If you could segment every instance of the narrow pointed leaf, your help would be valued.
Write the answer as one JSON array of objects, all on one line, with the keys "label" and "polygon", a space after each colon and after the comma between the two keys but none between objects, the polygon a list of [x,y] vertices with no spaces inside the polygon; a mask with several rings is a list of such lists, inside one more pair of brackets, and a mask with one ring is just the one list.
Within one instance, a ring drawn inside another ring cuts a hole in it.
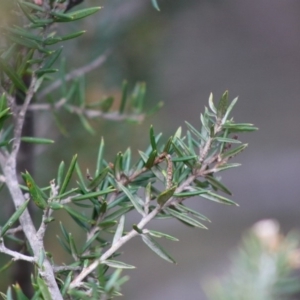
[{"label": "narrow pointed leaf", "polygon": [[19,1],[19,3],[27,7],[36,11],[42,12],[46,12],[46,10],[41,6],[25,1]]},{"label": "narrow pointed leaf", "polygon": [[135,208],[140,214],[144,215],[144,213],[143,209],[139,203],[136,197],[132,194],[128,188],[127,188],[122,184],[118,182],[117,183],[119,189],[123,191],[129,199]]},{"label": "narrow pointed leaf", "polygon": [[28,203],[29,203],[30,199],[28,199],[20,206],[18,208],[9,219],[1,229],[1,233],[0,236],[3,237],[3,235],[8,231],[6,230],[10,229],[13,225],[19,218],[23,213],[27,207]]},{"label": "narrow pointed leaf", "polygon": [[158,5],[157,0],[151,0],[153,7],[158,11],[160,11],[160,9]]},{"label": "narrow pointed leaf", "polygon": [[72,159],[69,167],[64,180],[60,189],[59,194],[60,195],[64,193],[65,192],[68,185],[70,181],[74,171],[76,165],[77,159],[77,155],[78,154],[74,155]]},{"label": "narrow pointed leaf", "polygon": [[231,200],[223,196],[221,196],[215,193],[209,191],[205,194],[201,194],[200,196],[209,200],[224,204],[230,205],[234,205],[238,206],[238,204]]},{"label": "narrow pointed leaf", "polygon": [[213,95],[214,94],[210,93],[209,100],[209,106],[212,111],[212,112],[216,114],[217,112],[217,110],[214,104],[213,99]]},{"label": "narrow pointed leaf", "polygon": [[145,166],[147,169],[151,169],[153,167],[155,160],[157,156],[157,151],[155,150],[153,150],[150,154],[148,159],[145,164]]},{"label": "narrow pointed leaf", "polygon": [[217,117],[220,119],[222,119],[224,116],[228,108],[228,91],[225,91],[220,100],[217,106]]},{"label": "narrow pointed leaf", "polygon": [[2,69],[10,79],[15,86],[21,90],[21,91],[26,92],[27,88],[23,81],[22,80],[14,70],[14,69],[9,66],[1,57],[0,60],[0,69]]},{"label": "narrow pointed leaf", "polygon": [[23,136],[22,138],[21,136],[21,141],[24,142],[38,144],[50,144],[54,143],[54,140],[47,139],[45,138],[31,137],[27,137]]},{"label": "narrow pointed leaf", "polygon": [[162,207],[174,194],[175,191],[177,187],[177,185],[174,186],[169,189],[164,191],[158,196],[157,200],[158,204]]},{"label": "narrow pointed leaf", "polygon": [[128,269],[134,269],[135,267],[135,266],[124,263],[119,261],[111,260],[104,260],[106,261],[102,261],[101,263],[113,268]]},{"label": "narrow pointed leaf", "polygon": [[101,139],[99,147],[97,159],[96,168],[95,176],[97,176],[100,172],[102,167],[103,161],[103,160],[104,144],[105,146],[103,137],[101,137]]},{"label": "narrow pointed leaf", "polygon": [[30,299],[26,297],[21,288],[19,284],[17,282],[14,286],[13,284],[13,287],[17,297],[17,300],[28,300]]},{"label": "narrow pointed leaf", "polygon": [[99,186],[102,181],[104,180],[108,173],[110,169],[111,168],[107,167],[106,168],[101,171],[103,172],[99,172],[99,174],[89,183],[88,187],[91,191],[92,190]]},{"label": "narrow pointed leaf", "polygon": [[182,204],[177,204],[176,206],[176,210],[177,209],[188,214],[190,214],[199,219],[206,221],[211,222],[207,217],[200,213]]},{"label": "narrow pointed leaf", "polygon": [[175,263],[176,265],[176,261],[157,243],[149,234],[141,234],[142,239],[145,244],[154,252],[159,256],[167,261],[171,263]]},{"label": "narrow pointed leaf", "polygon": [[163,238],[161,237],[174,241],[178,241],[180,240],[172,236],[171,235],[156,231],[152,230],[149,230],[149,234],[154,237],[159,238]]},{"label": "narrow pointed leaf", "polygon": [[88,218],[75,210],[66,205],[65,204],[63,208],[68,212],[70,216],[72,216],[74,220],[77,220],[85,222],[90,224],[94,224],[95,222],[95,221],[89,218]]},{"label": "narrow pointed leaf", "polygon": [[51,68],[52,66],[58,58],[60,55],[62,51],[62,48],[61,48],[57,50],[52,53],[48,60],[47,59],[43,66],[43,67],[40,71],[46,70]]},{"label": "narrow pointed leaf", "polygon": [[47,206],[47,203],[42,192],[38,186],[36,184],[30,174],[26,171],[26,173],[23,173],[22,176],[25,182],[27,187],[28,187],[29,191],[31,197],[34,202],[39,208],[44,210]]},{"label": "narrow pointed leaf", "polygon": [[122,237],[124,229],[125,219],[125,215],[122,215],[119,221],[117,229],[116,229],[112,244],[112,246],[117,242],[118,242],[121,237]]},{"label": "narrow pointed leaf", "polygon": [[163,152],[169,153],[170,151],[171,146],[173,141],[173,137],[171,136],[168,140],[164,147]]},{"label": "narrow pointed leaf", "polygon": [[225,164],[216,168],[215,168],[214,172],[216,172],[223,171],[228,169],[238,167],[242,165],[238,163],[231,163],[229,164]]},{"label": "narrow pointed leaf", "polygon": [[233,144],[237,143],[241,143],[242,142],[236,139],[233,139],[221,137],[215,137],[214,140],[225,143],[233,143]]},{"label": "narrow pointed leaf", "polygon": [[230,129],[228,130],[233,133],[234,132],[250,132],[258,130],[258,128],[253,126],[253,124],[247,123],[233,123],[227,122],[222,126],[226,129]]},{"label": "narrow pointed leaf", "polygon": [[207,192],[206,190],[202,189],[196,189],[192,191],[184,191],[179,193],[175,193],[174,196],[177,197],[181,197],[185,198],[186,197],[191,197],[199,195]]},{"label": "narrow pointed leaf", "polygon": [[93,135],[95,134],[95,130],[93,129],[85,116],[81,114],[78,115],[78,116],[81,122],[81,123],[86,131]]},{"label": "narrow pointed leaf", "polygon": [[224,116],[222,120],[222,124],[224,124],[228,118],[229,115],[232,110],[238,99],[238,97],[236,97],[236,98],[232,100],[232,101],[229,105]]},{"label": "narrow pointed leaf", "polygon": [[232,194],[229,189],[224,186],[221,182],[213,177],[214,176],[209,175],[205,177],[207,178],[206,179],[211,185],[211,186],[218,190],[220,190],[229,195],[233,195]]},{"label": "narrow pointed leaf", "polygon": [[221,155],[222,160],[223,159],[226,158],[230,158],[235,156],[244,150],[248,145],[249,144],[244,144],[231,150],[227,151]]},{"label": "narrow pointed leaf", "polygon": [[78,20],[86,17],[95,13],[99,11],[102,7],[90,7],[92,8],[88,8],[79,10],[66,14],[66,15],[72,19],[72,21]]},{"label": "narrow pointed leaf", "polygon": [[124,112],[126,103],[127,97],[128,84],[127,81],[124,81],[122,85],[122,94],[120,106],[119,111],[120,115],[121,114]]},{"label": "narrow pointed leaf", "polygon": [[203,224],[196,220],[188,216],[187,214],[179,212],[173,209],[167,209],[168,214],[169,213],[176,218],[194,227],[203,228],[203,229],[207,229],[207,227],[203,225]]},{"label": "narrow pointed leaf", "polygon": [[157,151],[157,147],[155,138],[153,126],[151,124],[150,129],[150,140],[151,146],[153,151]]},{"label": "narrow pointed leaf", "polygon": [[39,277],[37,277],[37,282],[39,289],[41,292],[43,296],[43,299],[46,300],[52,300],[51,294],[50,293],[48,287],[43,279]]}]

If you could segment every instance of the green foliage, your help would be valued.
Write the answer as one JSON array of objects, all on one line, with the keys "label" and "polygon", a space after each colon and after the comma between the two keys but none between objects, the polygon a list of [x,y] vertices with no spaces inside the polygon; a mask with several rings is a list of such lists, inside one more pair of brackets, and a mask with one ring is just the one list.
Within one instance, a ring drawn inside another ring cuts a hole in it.
[{"label": "green foliage", "polygon": [[[201,223],[210,221],[200,213],[183,204],[186,199],[194,197],[229,205],[236,203],[222,194],[232,195],[230,191],[215,174],[239,165],[229,161],[248,147],[239,140],[235,133],[257,130],[252,124],[244,123],[237,124],[229,117],[237,99],[229,103],[228,92],[225,92],[215,107],[212,94],[209,99],[209,105],[200,116],[200,124],[194,126],[186,121],[187,128],[185,136],[181,127],[170,138],[155,133],[153,125],[149,131],[149,146],[144,152],[139,150],[140,158],[133,164],[131,149],[117,153],[112,163],[104,160],[105,144],[102,137],[95,163],[95,171],[93,176],[87,171],[85,177],[77,160],[77,155],[71,156],[68,168],[63,161],[57,168],[56,177],[44,188],[27,171],[22,175],[26,186],[20,185],[16,178],[16,159],[21,142],[47,144],[54,142],[46,138],[21,135],[25,115],[30,110],[46,110],[54,114],[59,129],[64,132],[64,125],[55,113],[61,109],[77,116],[85,130],[94,135],[89,119],[102,117],[117,121],[124,120],[139,122],[160,107],[161,102],[146,115],[144,108],[146,83],[137,83],[130,94],[127,81],[123,82],[120,102],[110,96],[94,103],[87,103],[83,73],[76,77],[65,72],[64,61],[59,62],[63,52],[56,44],[80,37],[85,31],[78,31],[61,37],[51,25],[58,23],[73,22],[98,12],[100,8],[95,7],[66,12],[66,4],[48,0],[42,5],[20,0],[14,2],[14,12],[25,17],[14,24],[4,24],[3,47],[0,51],[0,86],[2,95],[0,99],[0,160],[5,182],[11,194],[16,210],[2,228],[1,233],[2,240],[13,239],[19,242],[12,227],[18,219],[26,236],[26,241],[20,241],[27,249],[31,256],[21,256],[16,252],[10,252],[3,246],[0,251],[19,259],[35,262],[35,271],[32,275],[32,285],[35,291],[33,299],[97,299],[103,296],[108,298],[120,295],[120,286],[129,279],[121,274],[122,269],[131,269],[135,267],[115,259],[120,253],[116,252],[133,237],[138,236],[156,254],[171,263],[176,263],[171,255],[157,242],[157,238],[178,239],[162,232],[152,231],[147,228],[150,221],[160,218],[175,219],[191,227],[208,228]],[[69,232],[65,224],[60,223],[61,233],[57,241],[70,257],[69,264],[56,267],[51,253],[45,252],[43,240],[48,224],[56,221],[57,210],[68,214],[87,236],[82,245],[74,240],[74,232]],[[30,200],[40,209],[37,213],[43,218],[37,232],[28,214],[23,214]],[[135,210],[140,218],[138,224],[126,224],[126,215]],[[27,299],[17,284],[12,287],[18,299]],[[12,291],[10,287],[3,298],[12,300]],[[61,94],[54,98],[51,92],[58,87]],[[29,193],[29,200],[25,200],[21,190]],[[34,95],[39,95],[37,103],[33,103]],[[159,10],[156,0],[152,1],[155,8]],[[15,98],[23,98],[20,105]],[[125,232],[125,225],[132,229]]]}]

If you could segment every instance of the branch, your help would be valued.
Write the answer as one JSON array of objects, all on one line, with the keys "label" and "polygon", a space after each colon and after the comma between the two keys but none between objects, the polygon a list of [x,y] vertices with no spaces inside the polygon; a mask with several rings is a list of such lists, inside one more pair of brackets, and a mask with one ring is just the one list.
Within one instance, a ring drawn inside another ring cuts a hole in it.
[{"label": "branch", "polygon": [[[136,230],[132,229],[132,230],[122,237],[105,252],[100,258],[96,260],[90,265],[82,270],[80,274],[71,282],[70,287],[71,289],[79,286],[84,279],[86,277],[97,268],[99,264],[100,264],[107,259],[112,255],[121,247],[131,239],[139,234]],[[202,162],[202,166],[199,168],[194,170],[194,173],[189,176],[176,190],[175,193],[179,193],[183,191],[191,185],[196,178],[205,176],[206,170],[209,166],[205,159],[208,153],[209,148],[211,147],[212,140],[213,139],[209,138],[200,152],[199,157],[199,161]],[[179,199],[172,197],[162,206],[158,205],[148,214],[143,217],[137,226],[141,230],[161,211],[166,208],[174,204]],[[170,157],[167,153],[162,153],[156,160],[156,164],[160,163],[166,158],[169,164],[171,161]],[[130,179],[127,178],[126,183],[127,184],[148,169],[144,168],[136,172],[132,175]],[[171,179],[169,179],[169,184],[167,181],[167,186],[170,185]],[[168,170],[172,173],[169,169],[172,167],[168,166]],[[217,159],[217,156],[214,157]]]},{"label": "branch", "polygon": [[6,254],[10,256],[12,256],[14,261],[18,260],[22,260],[27,261],[32,263],[35,262],[35,257],[24,255],[18,252],[14,251],[11,250],[5,247],[4,242],[1,238],[0,245],[0,252]]},{"label": "branch", "polygon": [[[66,82],[90,72],[100,66],[104,64],[111,52],[112,51],[108,50],[105,53],[99,56],[93,61],[86,65],[74,70],[66,75],[64,79]],[[41,98],[45,97],[45,96],[53,91],[62,85],[63,81],[60,79],[54,82],[39,93],[38,97]]]},{"label": "branch", "polygon": [[19,227],[9,229],[7,232],[7,234],[14,234],[18,232],[23,231],[23,230],[22,226],[17,226]]},{"label": "branch", "polygon": [[[130,119],[136,121],[141,122],[145,119],[145,114],[138,114],[140,115],[132,114],[121,114],[117,112],[106,113],[101,111],[102,110],[88,109],[79,107],[72,105],[67,105],[69,113],[73,113],[79,115],[83,115],[90,119],[98,118],[102,118],[107,120],[120,121],[126,120]],[[51,104],[33,104],[28,107],[28,110],[33,111],[42,111],[57,110],[61,108],[66,103],[66,99],[62,98],[60,101],[53,105]]]},{"label": "branch", "polygon": [[15,125],[14,132],[14,137],[12,151],[10,155],[12,158],[16,158],[18,152],[20,147],[22,130],[24,123],[25,119],[25,115],[27,111],[27,109],[32,99],[35,92],[35,87],[37,80],[38,79],[34,76],[33,76],[29,87],[27,91],[25,99],[21,109],[18,114],[14,116]]}]

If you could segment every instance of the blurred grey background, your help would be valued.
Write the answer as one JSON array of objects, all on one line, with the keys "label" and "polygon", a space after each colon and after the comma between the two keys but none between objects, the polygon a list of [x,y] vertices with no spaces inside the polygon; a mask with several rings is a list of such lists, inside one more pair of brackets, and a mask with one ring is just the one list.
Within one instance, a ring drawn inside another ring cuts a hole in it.
[{"label": "blurred grey background", "polygon": [[180,238],[180,242],[161,242],[177,261],[178,265],[171,265],[157,257],[137,238],[123,248],[123,262],[136,265],[137,269],[126,272],[131,278],[123,287],[124,300],[183,299],[205,299],[204,288],[209,279],[226,273],[230,262],[231,251],[237,247],[242,233],[256,221],[265,218],[277,218],[285,232],[299,227],[300,197],[299,167],[300,125],[300,2],[296,0],[281,1],[277,0],[188,0],[158,0],[161,11],[156,11],[149,0],[128,0],[87,1],[84,5],[99,4],[105,6],[100,13],[73,26],[88,30],[87,34],[76,41],[70,42],[64,50],[67,54],[67,66],[71,69],[87,63],[107,49],[112,49],[112,53],[103,67],[89,74],[87,81],[87,96],[96,99],[106,94],[117,94],[123,78],[132,84],[136,81],[146,81],[148,87],[147,108],[162,100],[166,104],[156,115],[146,120],[142,125],[122,124],[105,121],[93,123],[97,133],[94,137],[87,135],[73,118],[66,117],[67,127],[71,134],[69,138],[60,136],[49,119],[46,123],[44,115],[40,116],[40,133],[57,138],[57,145],[42,152],[50,155],[47,160],[38,155],[37,172],[47,183],[55,174],[54,167],[64,158],[69,159],[71,154],[78,153],[82,168],[93,169],[100,137],[104,136],[107,147],[106,156],[108,160],[119,150],[123,151],[130,145],[134,153],[148,145],[148,126],[153,123],[156,132],[164,132],[166,138],[187,120],[198,127],[200,113],[207,104],[209,94],[213,91],[216,101],[227,88],[231,99],[239,95],[239,100],[233,113],[236,121],[254,123],[260,130],[255,133],[241,135],[242,140],[249,143],[249,148],[234,160],[243,164],[240,168],[230,170],[224,173],[223,180],[234,193],[233,200],[239,203],[239,207],[224,206],[197,198],[189,199],[189,204],[210,218],[209,230],[198,230],[185,227],[180,222],[161,222],[150,225],[150,229],[159,229]]}]

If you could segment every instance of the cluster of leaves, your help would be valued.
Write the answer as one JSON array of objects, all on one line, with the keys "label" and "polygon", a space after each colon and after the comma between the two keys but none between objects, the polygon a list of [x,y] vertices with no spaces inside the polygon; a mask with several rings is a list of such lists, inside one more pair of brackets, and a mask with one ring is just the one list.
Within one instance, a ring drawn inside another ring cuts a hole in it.
[{"label": "cluster of leaves", "polygon": [[[105,141],[101,140],[94,177],[88,173],[84,176],[81,171],[75,154],[67,169],[64,162],[60,164],[55,181],[51,181],[50,186],[41,189],[28,172],[22,175],[27,186],[22,186],[23,190],[29,192],[30,198],[43,212],[42,226],[46,226],[55,219],[53,212],[57,210],[65,210],[86,233],[86,242],[82,245],[76,245],[72,234],[60,223],[62,235],[59,239],[60,244],[73,257],[73,263],[67,266],[55,266],[57,280],[64,283],[61,288],[63,296],[67,293],[78,299],[84,299],[92,289],[94,295],[104,294],[114,295],[125,280],[117,271],[108,276],[110,268],[124,269],[135,267],[113,259],[118,255],[117,250],[133,236],[140,236],[145,244],[153,251],[165,260],[175,263],[174,259],[159,245],[155,238],[166,238],[176,241],[177,239],[165,233],[150,230],[145,227],[150,220],[156,218],[174,218],[192,227],[207,228],[202,222],[209,221],[205,216],[183,204],[184,199],[196,196],[223,204],[235,204],[232,200],[219,193],[232,194],[214,174],[240,165],[228,161],[246,148],[245,143],[231,149],[231,145],[241,144],[235,135],[238,132],[257,130],[252,124],[236,123],[228,117],[237,99],[228,104],[228,93],[225,92],[216,108],[211,94],[209,101],[210,111],[206,108],[204,113],[200,117],[202,125],[200,131],[187,122],[188,129],[184,137],[180,128],[164,144],[160,144],[161,134],[155,135],[152,126],[150,130],[150,145],[145,152],[140,151],[140,159],[132,166],[130,149],[116,155],[114,163],[107,163],[103,157]],[[140,215],[141,221],[137,224],[131,224],[132,230],[128,232],[124,230],[126,214],[134,210]],[[3,237],[17,218],[24,212],[25,202],[2,228]],[[74,172],[78,178],[78,187],[68,188]],[[76,278],[80,278],[80,289],[77,288]]]},{"label": "cluster of leaves", "polygon": [[[44,1],[42,6],[28,1],[13,1],[11,11],[12,19],[6,24],[2,24],[2,30],[0,53],[0,89],[1,93],[5,92],[7,97],[14,97],[15,95],[21,99],[25,99],[25,95],[32,97],[37,94],[35,101],[40,103],[30,105],[29,110],[44,110],[51,111],[61,132],[66,133],[63,123],[59,120],[58,110],[64,110],[70,113],[77,115],[84,128],[91,133],[95,132],[89,123],[88,119],[97,118],[106,118],[114,120],[127,120],[140,123],[146,115],[143,111],[143,107],[146,88],[145,83],[137,83],[131,95],[128,95],[128,83],[124,82],[122,88],[122,94],[118,110],[113,97],[105,97],[99,101],[88,104],[85,98],[85,84],[80,70],[66,75],[64,59],[60,63],[59,68],[55,67],[61,55],[63,48],[56,45],[81,36],[86,31],[82,30],[63,36],[59,35],[53,28],[53,24],[76,21],[89,16],[99,11],[102,7],[93,7],[65,13],[67,3],[60,3],[52,1]],[[149,111],[148,115],[156,111],[163,103],[159,103],[156,107]],[[52,91],[60,87],[61,96],[56,93],[54,98]],[[55,78],[55,73],[60,75],[51,89],[51,83]],[[31,141],[23,137],[23,141]],[[17,19],[15,15],[23,17]],[[4,136],[10,136],[6,132]],[[71,85],[67,83],[72,80]]]},{"label": "cluster of leaves", "polygon": [[241,299],[250,300],[254,299],[263,300],[298,299],[300,291],[299,276],[296,272],[299,272],[299,233],[291,232],[286,237],[277,232],[277,225],[274,220],[259,221],[270,227],[275,227],[276,231],[271,232],[269,227],[267,233],[262,235],[262,227],[258,233],[256,230],[251,230],[244,234],[242,244],[232,257],[232,263],[230,271],[220,280],[215,280],[205,288],[207,290],[208,298],[212,300],[239,300]]},{"label": "cluster of leaves", "polygon": [[[237,100],[228,101],[228,92],[224,93],[216,107],[211,94],[208,107],[200,116],[201,126],[195,127],[187,122],[186,135],[180,127],[174,135],[162,142],[162,134],[155,135],[153,127],[149,128],[150,144],[145,152],[139,151],[140,159],[133,165],[131,149],[127,149],[124,153],[119,152],[112,164],[104,159],[104,139],[101,140],[94,174],[83,174],[75,154],[68,167],[62,161],[58,168],[57,174],[47,187],[40,186],[29,172],[22,174],[25,184],[19,186],[27,198],[25,200],[18,186],[15,164],[17,154],[21,141],[35,143],[53,143],[50,139],[20,136],[27,110],[45,109],[53,111],[62,108],[78,115],[83,126],[89,133],[93,131],[87,119],[104,115],[114,117],[124,115],[128,101],[133,115],[142,115],[145,92],[145,84],[138,83],[129,97],[128,86],[124,81],[119,109],[113,114],[109,112],[115,99],[109,97],[97,103],[87,104],[85,100],[85,87],[83,78],[67,86],[68,75],[62,69],[59,84],[62,93],[61,100],[55,100],[49,94],[46,103],[32,103],[34,97],[44,85],[48,85],[58,70],[53,67],[62,53],[62,49],[52,49],[56,44],[80,36],[83,31],[59,37],[52,29],[53,24],[75,21],[97,12],[99,7],[83,9],[66,13],[68,3],[53,1],[44,1],[38,5],[27,1],[17,0],[12,2],[14,13],[24,16],[18,19],[20,24],[4,25],[4,42],[0,52],[0,86],[1,90],[0,105],[0,161],[7,185],[17,210],[0,229],[0,252],[34,263],[36,271],[32,278],[32,284],[35,290],[34,299],[53,299],[59,290],[62,298],[81,299],[119,296],[120,287],[128,278],[121,276],[121,270],[135,267],[115,259],[119,249],[133,237],[139,236],[150,249],[167,261],[176,263],[170,254],[158,244],[156,238],[178,239],[165,233],[154,231],[147,228],[149,222],[154,219],[176,219],[190,227],[207,228],[203,223],[209,219],[184,204],[184,199],[199,196],[207,200],[225,204],[235,204],[229,197],[231,193],[215,174],[240,165],[229,161],[248,146],[238,141],[237,133],[257,130],[251,123],[236,123],[229,116]],[[76,243],[72,234],[64,224],[60,224],[62,233],[58,241],[72,259],[72,264],[56,266],[51,255],[44,247],[43,240],[49,223],[55,222],[55,211],[64,210],[86,234],[86,241],[82,244]],[[19,230],[26,231],[25,227],[35,230],[26,209],[31,200],[38,208],[43,218],[35,237],[25,242],[16,238],[15,233]],[[5,248],[5,239],[11,239],[27,248],[28,256]],[[125,217],[133,210],[141,217],[137,224],[125,224]],[[12,288],[19,299],[27,299],[17,284]],[[77,187],[70,187],[72,178],[76,173],[78,181]],[[9,288],[4,298],[12,300],[12,289]],[[22,228],[12,228],[18,219]],[[136,120],[130,114],[125,119]]]}]

